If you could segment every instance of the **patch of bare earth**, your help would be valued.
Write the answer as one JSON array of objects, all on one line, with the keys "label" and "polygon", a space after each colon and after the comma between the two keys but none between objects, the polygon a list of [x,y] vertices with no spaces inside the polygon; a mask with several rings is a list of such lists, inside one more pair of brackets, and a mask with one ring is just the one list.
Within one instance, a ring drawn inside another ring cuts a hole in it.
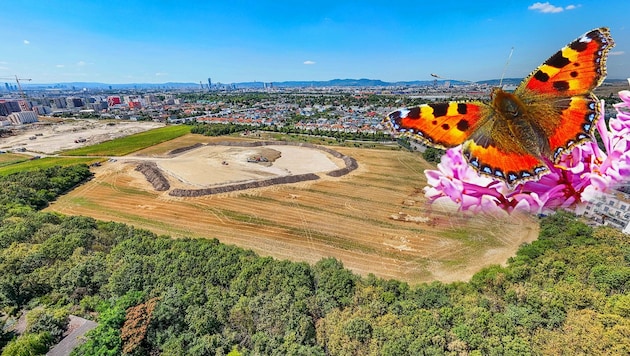
[{"label": "patch of bare earth", "polygon": [[165,126],[161,123],[137,121],[105,121],[89,119],[69,120],[53,120],[42,121],[35,124],[25,125],[18,128],[11,128],[12,135],[0,139],[0,150],[10,150],[23,149],[33,152],[47,154],[52,154],[64,150],[73,149],[102,142]]},{"label": "patch of bare earth", "polygon": [[[175,237],[217,238],[223,243],[234,244],[266,256],[314,263],[325,257],[332,256],[342,260],[345,266],[362,275],[372,273],[383,278],[394,278],[414,283],[438,280],[449,282],[469,279],[478,269],[493,264],[504,264],[522,243],[533,241],[537,236],[537,223],[532,217],[520,216],[463,215],[447,208],[427,204],[421,190],[427,182],[422,171],[431,167],[416,154],[408,152],[332,147],[338,151],[357,160],[359,168],[339,178],[325,176],[326,171],[344,165],[340,160],[321,150],[299,147],[270,146],[268,151],[252,148],[204,145],[217,139],[188,135],[94,169],[95,179],[57,199],[48,209],[66,214],[85,215],[108,221],[123,222]],[[156,162],[173,188],[201,187],[264,176],[310,171],[322,177],[316,180],[193,198],[174,197],[165,192],[157,192],[143,174],[135,170],[137,163],[148,160]],[[246,161],[253,154],[276,154],[272,151],[281,152],[268,166]],[[176,156],[167,154],[173,149],[197,144],[203,144]]]}]

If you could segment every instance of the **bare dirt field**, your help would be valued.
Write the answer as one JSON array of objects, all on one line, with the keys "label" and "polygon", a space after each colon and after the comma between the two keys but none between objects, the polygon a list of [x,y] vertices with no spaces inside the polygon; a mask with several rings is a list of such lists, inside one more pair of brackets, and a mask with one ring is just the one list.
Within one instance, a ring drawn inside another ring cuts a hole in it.
[{"label": "bare dirt field", "polygon": [[164,124],[152,122],[85,120],[65,120],[61,121],[43,121],[36,124],[26,125],[20,128],[11,128],[14,135],[0,138],[0,150],[12,151],[19,148],[23,148],[27,151],[34,153],[51,154],[64,150],[77,148],[98,143],[164,126]]},{"label": "bare dirt field", "polygon": [[[237,245],[267,256],[313,263],[325,257],[332,256],[342,260],[345,266],[362,275],[372,273],[383,278],[394,278],[414,283],[436,280],[448,282],[468,279],[483,266],[505,263],[521,244],[536,239],[538,226],[534,218],[523,216],[464,215],[442,207],[427,205],[421,189],[427,183],[423,171],[431,167],[416,154],[400,151],[334,147],[330,148],[358,160],[359,168],[342,177],[334,178],[321,173],[343,166],[340,160],[321,150],[290,146],[264,146],[281,154],[268,165],[247,162],[247,158],[260,154],[260,148],[216,146],[202,146],[175,156],[167,154],[174,149],[200,143],[215,142],[219,139],[193,135],[187,135],[116,160],[94,169],[95,178],[57,200],[48,209],[66,214],[91,216],[101,220],[123,222],[175,237],[217,238],[224,243]],[[318,180],[252,189],[229,193],[191,198],[173,197],[166,192],[157,192],[142,173],[135,171],[138,162],[155,161],[173,187],[200,187],[231,181],[286,174],[313,172],[321,176]]]},{"label": "bare dirt field", "polygon": [[[175,158],[169,158],[157,161],[158,166],[167,174],[177,178],[177,183],[181,183],[185,186],[204,187],[220,184],[267,178],[273,176],[278,176],[331,171],[340,168],[334,161],[323,152],[313,149],[291,146],[271,146],[261,147],[203,146],[184,153]],[[279,157],[272,162],[248,162],[248,159],[254,159],[271,155],[276,152]]]}]

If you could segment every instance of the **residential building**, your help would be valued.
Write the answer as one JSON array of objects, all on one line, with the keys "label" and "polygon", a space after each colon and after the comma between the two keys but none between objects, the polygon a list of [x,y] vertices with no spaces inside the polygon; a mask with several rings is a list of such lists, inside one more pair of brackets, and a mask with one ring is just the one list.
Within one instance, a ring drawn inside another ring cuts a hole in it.
[{"label": "residential building", "polygon": [[113,107],[113,106],[121,104],[121,98],[118,96],[110,96],[107,98],[108,106]]},{"label": "residential building", "polygon": [[595,224],[609,226],[619,229],[626,233],[630,234],[630,195],[618,190],[611,194],[603,194],[594,201],[589,203],[586,207],[583,216]]},{"label": "residential building", "polygon": [[7,120],[11,122],[14,125],[18,125],[30,123],[38,122],[38,118],[36,113],[33,111],[21,111],[23,112],[19,112],[11,113],[11,114],[7,116]]}]

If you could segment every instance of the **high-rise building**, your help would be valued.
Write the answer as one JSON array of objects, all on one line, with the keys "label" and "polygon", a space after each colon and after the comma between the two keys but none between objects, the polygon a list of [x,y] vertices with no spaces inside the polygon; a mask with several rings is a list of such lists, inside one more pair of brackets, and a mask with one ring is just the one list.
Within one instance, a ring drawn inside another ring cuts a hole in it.
[{"label": "high-rise building", "polygon": [[212,87],[211,78],[208,78],[208,89],[211,90],[212,90]]},{"label": "high-rise building", "polygon": [[65,99],[66,98],[51,98],[53,99],[49,99],[50,106],[57,109],[63,109],[67,107],[67,103]]},{"label": "high-rise building", "polygon": [[5,102],[0,101],[0,116],[6,116],[12,113],[13,112],[7,103]]},{"label": "high-rise building", "polygon": [[16,101],[8,101],[0,100],[0,111],[0,115],[5,116],[10,114],[10,113],[22,111],[18,102]]},{"label": "high-rise building", "polygon": [[151,105],[153,103],[158,102],[157,96],[152,94],[147,94],[145,95],[144,96],[144,100],[147,105]]},{"label": "high-rise building", "polygon": [[84,103],[82,99],[81,98],[73,97],[67,97],[66,100],[67,107],[74,108],[79,108],[84,106]]}]

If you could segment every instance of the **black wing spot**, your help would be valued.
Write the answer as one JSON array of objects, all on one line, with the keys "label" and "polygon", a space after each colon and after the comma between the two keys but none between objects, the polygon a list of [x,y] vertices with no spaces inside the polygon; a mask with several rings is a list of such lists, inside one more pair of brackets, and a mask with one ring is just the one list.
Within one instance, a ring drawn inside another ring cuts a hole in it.
[{"label": "black wing spot", "polygon": [[468,114],[467,113],[467,105],[462,103],[459,103],[457,107],[457,112],[462,115]]},{"label": "black wing spot", "polygon": [[407,114],[407,118],[416,119],[418,119],[420,115],[420,107],[414,107],[410,109],[409,108],[409,113]]},{"label": "black wing spot", "polygon": [[438,121],[437,123],[437,120],[433,120],[432,123],[433,125],[437,125]]},{"label": "black wing spot", "polygon": [[393,120],[399,120],[401,117],[401,113],[400,111],[396,111],[392,113],[389,116],[390,119]]},{"label": "black wing spot", "polygon": [[[576,41],[575,41],[569,45],[570,48],[578,52],[581,52],[587,49],[588,47],[588,42],[585,42],[578,40]],[[591,33],[590,33],[586,35],[592,38],[592,37]]]},{"label": "black wing spot", "polygon": [[470,126],[467,120],[466,120],[463,119],[458,122],[456,127],[457,127],[458,130],[464,132],[468,130]]},{"label": "black wing spot", "polygon": [[508,184],[511,184],[519,178],[517,174],[515,172],[511,172],[511,171],[507,173],[507,180]]},{"label": "black wing spot", "polygon": [[558,90],[561,91],[565,91],[569,89],[569,83],[566,81],[555,81],[557,82],[553,82],[553,87]]},{"label": "black wing spot", "polygon": [[578,76],[578,72],[576,71],[572,71],[570,74],[570,76],[574,78]]},{"label": "black wing spot", "polygon": [[556,68],[562,68],[570,63],[569,59],[563,56],[561,51],[560,51],[556,53],[545,62],[546,65],[549,65]]},{"label": "black wing spot", "polygon": [[441,125],[442,129],[447,130],[451,129],[450,128],[450,127],[449,125],[445,123],[446,124],[443,124]]},{"label": "black wing spot", "polygon": [[446,116],[448,108],[449,104],[447,103],[438,103],[436,104],[428,104],[429,106],[433,108],[433,115],[436,117]]},{"label": "black wing spot", "polygon": [[550,78],[548,74],[540,70],[539,70],[535,73],[534,78],[542,82],[547,82],[549,79]]}]

